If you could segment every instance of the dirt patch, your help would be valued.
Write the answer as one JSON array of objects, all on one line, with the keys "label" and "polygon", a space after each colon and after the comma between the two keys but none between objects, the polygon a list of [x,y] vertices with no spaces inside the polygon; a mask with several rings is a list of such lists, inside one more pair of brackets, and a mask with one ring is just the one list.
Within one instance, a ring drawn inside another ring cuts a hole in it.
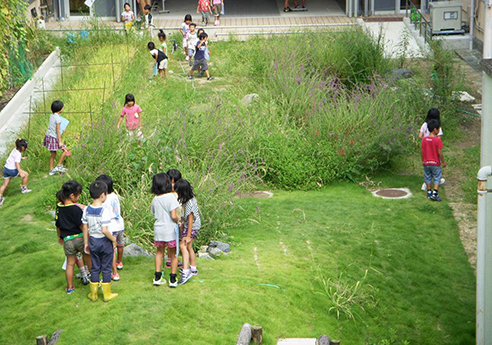
[{"label": "dirt patch", "polygon": [[268,191],[253,191],[251,192],[236,192],[236,196],[238,197],[249,198],[255,198],[262,199],[269,198],[273,197],[273,193]]},{"label": "dirt patch", "polygon": [[34,219],[33,218],[32,216],[28,214],[29,215],[24,216],[21,220],[24,222],[30,222]]},{"label": "dirt patch", "polygon": [[17,86],[19,87],[14,87],[6,90],[3,92],[3,96],[0,100],[0,111],[2,110],[15,95],[21,87],[22,86]]},{"label": "dirt patch", "polygon": [[477,234],[477,209],[476,205],[460,202],[450,202],[449,204],[453,210],[453,214],[455,219],[458,224],[460,231],[460,238],[471,266],[476,269],[476,263],[477,259],[476,256]]}]

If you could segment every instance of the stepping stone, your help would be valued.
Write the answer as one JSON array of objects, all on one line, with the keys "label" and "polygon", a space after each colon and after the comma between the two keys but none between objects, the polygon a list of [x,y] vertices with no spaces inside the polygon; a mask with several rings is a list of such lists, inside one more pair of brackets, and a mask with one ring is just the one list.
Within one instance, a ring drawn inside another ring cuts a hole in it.
[{"label": "stepping stone", "polygon": [[277,343],[277,345],[316,345],[316,338],[288,338],[284,339],[279,339]]}]

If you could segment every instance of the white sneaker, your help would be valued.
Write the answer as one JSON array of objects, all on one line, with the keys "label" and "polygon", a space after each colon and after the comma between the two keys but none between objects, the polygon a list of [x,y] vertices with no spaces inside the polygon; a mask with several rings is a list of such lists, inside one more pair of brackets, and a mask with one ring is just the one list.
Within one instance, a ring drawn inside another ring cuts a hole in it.
[{"label": "white sneaker", "polygon": [[21,193],[23,194],[30,193],[32,190],[25,188],[26,189],[21,189]]},{"label": "white sneaker", "polygon": [[63,165],[61,166],[57,166],[58,172],[62,173],[66,173],[68,170],[67,168],[63,167]]},{"label": "white sneaker", "polygon": [[161,277],[161,279],[156,281],[154,278],[153,282],[153,285],[158,286],[166,284],[166,280],[165,279]]},{"label": "white sneaker", "polygon": [[185,59],[187,61],[189,61],[189,56],[187,55]]},{"label": "white sneaker", "polygon": [[184,274],[184,273],[182,274],[178,283],[180,285],[184,285],[187,281],[191,279],[192,275],[190,271],[188,274]]},{"label": "white sneaker", "polygon": [[58,167],[56,167],[52,169],[49,173],[50,176],[52,176],[59,172]]},{"label": "white sneaker", "polygon": [[169,282],[169,286],[170,288],[174,288],[178,286],[178,281],[176,280],[173,284],[170,280]]},{"label": "white sneaker", "polygon": [[190,270],[190,272],[191,276],[195,276],[198,275],[198,270],[197,269],[195,270]]},{"label": "white sneaker", "polygon": [[3,205],[5,198],[2,196],[0,196],[0,207]]}]

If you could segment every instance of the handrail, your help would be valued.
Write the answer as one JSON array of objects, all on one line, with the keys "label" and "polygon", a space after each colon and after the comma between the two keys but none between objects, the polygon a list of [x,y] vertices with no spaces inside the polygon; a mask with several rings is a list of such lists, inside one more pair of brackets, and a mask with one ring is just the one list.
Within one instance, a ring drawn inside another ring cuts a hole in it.
[{"label": "handrail", "polygon": [[[419,36],[423,36],[426,44],[432,40],[432,24],[428,21],[425,18],[419,9],[415,6],[411,0],[406,0],[406,4],[405,8],[406,12],[406,17],[411,19],[410,20],[414,25],[415,30],[419,29]],[[409,8],[411,13],[408,12]],[[410,4],[410,8],[409,7]]]}]

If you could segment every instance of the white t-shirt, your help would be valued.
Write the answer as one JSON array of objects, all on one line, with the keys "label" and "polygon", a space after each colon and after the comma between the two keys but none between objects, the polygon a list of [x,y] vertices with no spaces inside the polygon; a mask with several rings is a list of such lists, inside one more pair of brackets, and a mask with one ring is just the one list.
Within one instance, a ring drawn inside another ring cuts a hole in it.
[{"label": "white t-shirt", "polygon": [[170,193],[169,193],[154,197],[151,207],[151,213],[155,215],[154,234],[154,241],[161,241],[168,242],[176,240],[176,234],[175,229],[177,223],[174,222],[171,217],[171,211],[176,209],[180,206],[175,196]]},{"label": "white t-shirt", "polygon": [[103,205],[103,206],[109,213],[111,221],[108,226],[108,230],[112,233],[118,232],[124,230],[124,220],[121,215],[121,209],[119,199],[115,192],[111,193],[112,194],[107,194],[107,198]]},{"label": "white t-shirt", "polygon": [[58,138],[57,134],[56,127],[57,124],[61,124],[62,120],[60,115],[57,113],[55,113],[50,115],[49,124],[48,131],[47,129],[46,135],[51,137]]},{"label": "white t-shirt", "polygon": [[186,36],[189,31],[189,25],[184,22],[182,24],[181,30],[182,28],[183,34],[183,38],[186,38]]},{"label": "white t-shirt", "polygon": [[188,49],[192,49],[195,50],[196,48],[196,46],[199,41],[196,30],[195,33],[193,33],[189,32],[187,35],[188,45]]},{"label": "white t-shirt", "polygon": [[134,17],[134,13],[131,11],[128,12],[124,11],[121,15],[123,19],[125,25],[126,24],[132,22],[132,17]]},{"label": "white t-shirt", "polygon": [[16,167],[16,163],[20,163],[22,158],[22,153],[16,149],[13,149],[8,158],[6,162],[5,167],[8,169],[13,170],[17,169]]},{"label": "white t-shirt", "polygon": [[111,221],[109,212],[105,208],[101,206],[97,207],[90,205],[84,209],[82,219],[82,224],[88,224],[88,231],[90,236],[96,238],[103,238],[106,236],[102,232],[102,227],[108,227]]},{"label": "white t-shirt", "polygon": [[[428,137],[430,135],[430,131],[429,133],[427,122],[423,122],[425,123],[421,126],[420,132],[423,134],[423,137]],[[440,128],[438,136],[442,136],[443,135],[442,128]]]},{"label": "white t-shirt", "polygon": [[153,16],[149,13],[150,14],[145,15],[145,28],[150,28],[148,27],[154,26]]}]

